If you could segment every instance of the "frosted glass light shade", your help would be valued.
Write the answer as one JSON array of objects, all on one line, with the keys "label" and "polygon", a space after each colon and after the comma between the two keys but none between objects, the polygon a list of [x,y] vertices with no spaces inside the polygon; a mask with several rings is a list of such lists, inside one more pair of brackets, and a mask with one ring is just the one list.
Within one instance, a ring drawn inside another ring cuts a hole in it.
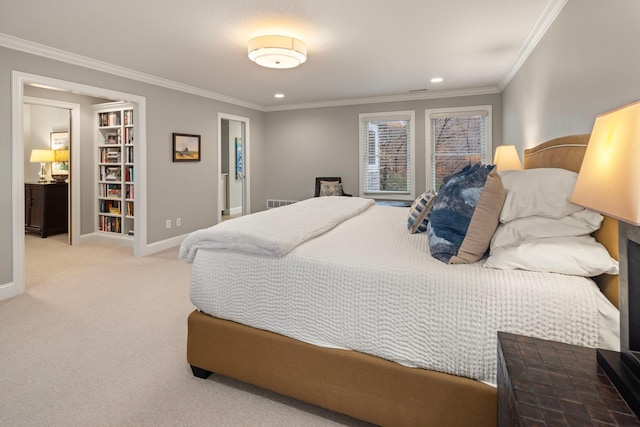
[{"label": "frosted glass light shade", "polygon": [[307,49],[305,43],[295,38],[284,36],[260,36],[250,40],[248,44],[248,57],[259,65],[270,68],[276,68],[283,69],[296,67],[306,61],[307,57]]},{"label": "frosted glass light shade", "polygon": [[575,204],[604,214],[633,225],[640,225],[640,100],[636,102],[597,116],[592,131],[588,145],[571,200]]},{"label": "frosted glass light shade", "polygon": [[522,170],[523,168],[518,155],[516,149],[514,145],[503,145],[497,147],[496,150],[493,163],[496,167],[498,171],[509,170]]}]

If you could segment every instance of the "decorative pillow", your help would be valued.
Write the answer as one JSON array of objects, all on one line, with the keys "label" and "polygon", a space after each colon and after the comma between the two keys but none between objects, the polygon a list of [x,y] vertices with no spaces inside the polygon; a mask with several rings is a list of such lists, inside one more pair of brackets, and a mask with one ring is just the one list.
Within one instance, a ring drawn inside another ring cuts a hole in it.
[{"label": "decorative pillow", "polygon": [[344,194],[343,191],[342,184],[337,181],[320,181],[320,196],[341,196]]},{"label": "decorative pillow", "polygon": [[411,206],[408,218],[408,229],[411,234],[424,232],[426,231],[431,211],[435,198],[435,194],[433,190],[429,190],[418,197]]},{"label": "decorative pillow", "polygon": [[610,274],[618,274],[619,269],[618,262],[611,257],[605,247],[598,243],[593,237],[588,236],[558,237],[529,240],[513,246],[493,249],[484,266],[486,267],[502,269],[520,269],[533,271],[559,273],[564,274],[591,277],[605,273]]},{"label": "decorative pillow", "polygon": [[497,226],[505,195],[501,179],[493,165],[486,165],[476,164],[467,166],[446,179],[436,197],[429,220],[427,228],[431,255],[435,258],[451,264],[476,262],[486,254],[491,238]]},{"label": "decorative pillow", "polygon": [[593,232],[599,229],[603,220],[603,216],[596,212],[584,209],[565,217],[556,219],[537,216],[519,218],[509,222],[499,225],[496,230],[491,241],[490,248],[492,252],[496,248],[510,246],[531,239],[588,235]]},{"label": "decorative pillow", "polygon": [[583,209],[582,207],[572,204],[570,200],[577,177],[577,173],[568,170],[556,168],[536,168],[536,169],[500,171],[500,175],[506,194],[505,202],[500,217],[500,222],[505,223],[518,218],[533,216],[540,216],[550,218],[560,218]]}]

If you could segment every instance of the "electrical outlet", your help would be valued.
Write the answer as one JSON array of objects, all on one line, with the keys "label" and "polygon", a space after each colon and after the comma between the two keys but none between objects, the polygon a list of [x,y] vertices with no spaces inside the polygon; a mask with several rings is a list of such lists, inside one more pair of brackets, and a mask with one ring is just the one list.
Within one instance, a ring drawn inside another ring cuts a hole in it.
[{"label": "electrical outlet", "polygon": [[171,222],[170,218],[169,220],[168,218],[166,221],[166,229],[170,229],[172,225]]},{"label": "electrical outlet", "polygon": [[179,227],[181,226],[181,218],[177,217],[179,218],[176,218],[176,226]]}]

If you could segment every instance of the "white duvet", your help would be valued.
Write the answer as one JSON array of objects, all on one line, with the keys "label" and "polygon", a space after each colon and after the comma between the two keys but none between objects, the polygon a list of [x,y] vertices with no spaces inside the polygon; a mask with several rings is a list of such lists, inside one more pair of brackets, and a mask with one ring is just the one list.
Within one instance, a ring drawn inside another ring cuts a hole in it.
[{"label": "white duvet", "polygon": [[296,246],[283,257],[223,249],[200,249],[195,253],[190,290],[191,300],[197,308],[208,314],[274,332],[316,345],[354,350],[384,358],[408,366],[429,369],[495,383],[496,369],[496,331],[504,331],[592,347],[616,347],[618,311],[605,299],[590,279],[557,274],[483,268],[482,262],[470,265],[447,265],[430,257],[426,233],[409,235],[406,224],[407,208],[372,206],[328,231]]}]

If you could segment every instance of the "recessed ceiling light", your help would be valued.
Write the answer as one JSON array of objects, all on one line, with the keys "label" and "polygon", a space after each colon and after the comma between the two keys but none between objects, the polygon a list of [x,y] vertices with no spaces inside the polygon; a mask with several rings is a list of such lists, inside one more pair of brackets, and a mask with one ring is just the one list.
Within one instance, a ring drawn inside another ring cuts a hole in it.
[{"label": "recessed ceiling light", "polygon": [[430,80],[433,83],[439,83],[443,81],[443,78],[441,77],[435,77]]},{"label": "recessed ceiling light", "polygon": [[285,96],[285,95],[281,93],[277,93],[273,96],[276,98],[284,98]]}]

